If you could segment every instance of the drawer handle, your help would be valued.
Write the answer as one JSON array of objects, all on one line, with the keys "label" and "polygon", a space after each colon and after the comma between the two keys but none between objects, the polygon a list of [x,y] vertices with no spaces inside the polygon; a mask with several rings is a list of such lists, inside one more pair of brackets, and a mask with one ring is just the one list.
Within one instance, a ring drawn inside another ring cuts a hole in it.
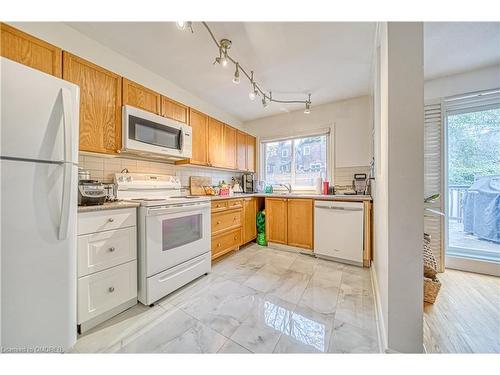
[{"label": "drawer handle", "polygon": [[217,224],[221,224],[221,223],[220,219],[218,222],[217,220]]},{"label": "drawer handle", "polygon": [[110,293],[114,292],[115,288],[113,287],[109,287],[108,289]]},{"label": "drawer handle", "polygon": [[218,242],[217,247],[221,247],[221,243],[219,243]]},{"label": "drawer handle", "polygon": [[109,222],[114,222],[114,219],[113,218],[109,218],[108,221]]},{"label": "drawer handle", "polygon": [[234,240],[237,240],[237,236],[234,236]]},{"label": "drawer handle", "polygon": [[109,250],[109,252],[114,252],[115,251],[115,247],[111,247],[107,250]]}]

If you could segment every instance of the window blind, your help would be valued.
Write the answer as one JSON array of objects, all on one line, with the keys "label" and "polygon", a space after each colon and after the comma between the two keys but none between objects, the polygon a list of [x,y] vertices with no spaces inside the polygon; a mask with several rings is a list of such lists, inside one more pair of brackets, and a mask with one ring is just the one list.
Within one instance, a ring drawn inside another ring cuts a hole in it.
[{"label": "window blind", "polygon": [[[444,196],[442,179],[443,163],[442,153],[443,141],[443,122],[442,105],[441,101],[434,101],[426,104],[424,108],[424,198],[439,192],[440,198],[432,203],[426,203],[424,207],[434,209],[444,213]],[[439,272],[444,272],[444,250],[443,235],[444,221],[442,216],[436,215],[429,212],[425,211],[424,220],[424,231],[431,236],[431,249],[437,260]]]}]

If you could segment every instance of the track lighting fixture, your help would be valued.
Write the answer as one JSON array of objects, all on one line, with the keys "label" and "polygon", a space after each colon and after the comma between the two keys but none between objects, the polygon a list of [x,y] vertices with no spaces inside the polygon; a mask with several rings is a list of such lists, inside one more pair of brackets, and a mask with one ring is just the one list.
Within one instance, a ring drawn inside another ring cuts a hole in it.
[{"label": "track lighting fixture", "polygon": [[192,22],[190,21],[177,21],[176,23],[177,27],[179,30],[183,30],[190,29],[192,33],[194,32],[192,28]]},{"label": "track lighting fixture", "polygon": [[255,99],[258,95],[258,91],[257,91],[255,83],[253,83],[253,87],[251,92],[250,90],[249,97],[251,101],[255,100]]},{"label": "track lighting fixture", "polygon": [[[252,89],[249,93],[249,99],[253,101],[259,94],[263,96],[262,101],[263,108],[267,108],[270,102],[275,102],[285,104],[304,104],[305,108],[304,113],[309,115],[311,107],[311,94],[308,94],[308,100],[286,100],[274,99],[273,100],[271,90],[268,95],[259,87],[258,83],[254,81],[252,70],[250,76],[243,67],[229,55],[228,51],[231,47],[232,43],[229,39],[222,39],[218,41],[206,22],[201,22],[210,35],[213,41],[219,50],[219,56],[215,58],[214,63],[226,68],[230,62],[236,65],[236,69],[234,74],[233,81],[236,85],[240,83],[240,72],[249,79]],[[191,21],[182,21],[177,23],[177,27],[181,30],[189,29],[193,32]]]},{"label": "track lighting fixture", "polygon": [[309,98],[307,102],[306,100],[304,114],[310,114],[311,110],[311,102],[310,100],[311,94],[308,94],[308,98]]},{"label": "track lighting fixture", "polygon": [[240,63],[236,63],[236,68],[233,80],[232,79],[233,83],[238,84],[240,83],[239,65],[239,64]]}]

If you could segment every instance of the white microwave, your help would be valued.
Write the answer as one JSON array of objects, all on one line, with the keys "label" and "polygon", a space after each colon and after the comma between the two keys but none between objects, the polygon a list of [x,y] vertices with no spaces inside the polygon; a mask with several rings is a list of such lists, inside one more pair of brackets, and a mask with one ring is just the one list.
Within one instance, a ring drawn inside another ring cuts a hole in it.
[{"label": "white microwave", "polygon": [[191,127],[182,123],[130,106],[123,106],[122,128],[123,138],[123,145],[122,152],[135,154],[140,156],[173,160],[178,160],[191,158],[192,154],[192,131]]}]

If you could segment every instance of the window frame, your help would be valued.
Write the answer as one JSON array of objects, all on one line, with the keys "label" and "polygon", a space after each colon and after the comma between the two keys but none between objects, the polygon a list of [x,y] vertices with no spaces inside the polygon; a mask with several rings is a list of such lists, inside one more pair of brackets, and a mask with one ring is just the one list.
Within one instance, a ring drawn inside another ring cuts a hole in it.
[{"label": "window frame", "polygon": [[[268,172],[267,173],[266,156],[266,144],[276,142],[291,141],[291,165],[295,167],[295,140],[299,139],[325,136],[326,149],[325,166],[326,176],[323,178],[330,179],[332,165],[334,165],[332,154],[333,145],[331,144],[332,140],[331,134],[332,132],[331,128],[325,128],[327,129],[322,129],[315,132],[308,132],[303,134],[299,134],[295,136],[286,136],[261,139],[259,143],[259,168],[261,172],[259,174],[262,180],[266,181]],[[292,185],[292,189],[296,191],[311,191],[315,190],[315,185],[307,186],[296,186]]]}]

